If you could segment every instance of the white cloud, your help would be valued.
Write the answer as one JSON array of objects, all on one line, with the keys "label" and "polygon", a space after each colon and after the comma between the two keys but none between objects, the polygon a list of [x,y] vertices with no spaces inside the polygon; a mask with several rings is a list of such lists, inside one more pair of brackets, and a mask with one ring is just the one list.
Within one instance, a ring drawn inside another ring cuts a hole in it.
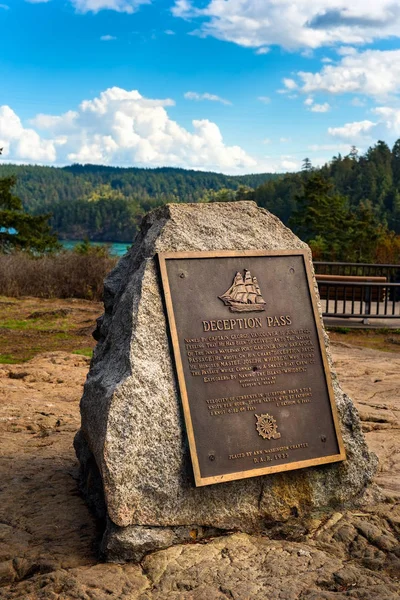
[{"label": "white cloud", "polygon": [[377,117],[374,121],[367,120],[348,123],[341,127],[333,128],[329,128],[328,132],[331,136],[347,141],[352,144],[366,144],[380,139],[384,139],[390,144],[400,137],[400,109],[386,106],[375,107],[371,112]]},{"label": "white cloud", "polygon": [[77,12],[84,13],[91,12],[96,13],[102,10],[112,10],[118,12],[132,14],[142,5],[151,3],[151,0],[70,0]]},{"label": "white cloud", "polygon": [[322,104],[313,104],[310,109],[313,112],[321,113],[325,113],[330,111],[331,107],[329,103],[326,102]]},{"label": "white cloud", "polygon": [[272,140],[268,138],[264,138],[262,142],[264,144],[269,144],[273,141]]},{"label": "white cloud", "polygon": [[269,104],[271,101],[270,97],[266,96],[260,96],[259,95],[258,100],[261,102],[265,104]]},{"label": "white cloud", "polygon": [[341,56],[349,56],[357,54],[357,49],[352,46],[344,46],[337,48],[336,52]]},{"label": "white cloud", "polygon": [[100,37],[100,40],[103,41],[112,41],[117,39],[116,37],[108,34]]},{"label": "white cloud", "polygon": [[277,44],[289,49],[304,48],[315,48],[337,44],[356,44],[369,43],[374,40],[400,36],[400,6],[396,0],[354,0],[350,2],[346,0],[288,0],[209,0],[202,2],[202,8],[197,8],[192,0],[176,0],[172,12],[175,16],[187,19],[199,19],[199,29],[195,32],[202,36],[212,36],[218,39],[235,43],[241,46],[255,48]]},{"label": "white cloud", "polygon": [[282,169],[286,170],[287,171],[294,171],[299,170],[300,166],[300,163],[297,161],[284,159],[281,163]]},{"label": "white cloud", "polygon": [[386,130],[388,134],[395,134],[396,138],[400,133],[400,109],[396,108],[382,106],[376,108],[371,111],[379,117],[378,126],[382,127]]},{"label": "white cloud", "polygon": [[308,146],[308,150],[315,152],[327,151],[332,152],[339,152],[343,154],[348,154],[351,149],[351,144],[314,144]]},{"label": "white cloud", "polygon": [[35,118],[30,120],[29,124],[40,130],[51,130],[53,134],[58,134],[62,135],[66,133],[69,133],[78,127],[79,112],[75,111],[68,111],[60,116],[56,116],[39,113]]},{"label": "white cloud", "polygon": [[198,169],[210,169],[234,173],[258,169],[258,162],[237,145],[227,146],[217,125],[206,119],[192,121],[192,130],[185,129],[169,117],[165,108],[175,103],[169,99],[160,100],[144,98],[139,92],[114,87],[108,89],[95,98],[83,101],[77,110],[58,115],[39,114],[30,123],[34,128],[25,128],[16,114],[7,106],[0,107],[0,147],[4,146],[4,155],[9,160],[24,160],[28,162],[42,162],[64,164],[74,162],[120,165],[157,166],[176,166]]},{"label": "white cloud", "polygon": [[[141,5],[150,4],[153,0],[70,0],[71,3],[75,8],[77,12],[84,13],[91,12],[96,13],[102,10],[112,10],[118,12],[131,14],[137,11]],[[37,3],[46,3],[51,0],[25,0],[26,2],[34,4]],[[0,8],[5,6],[0,4]]]},{"label": "white cloud", "polygon": [[351,104],[352,106],[361,108],[366,106],[366,102],[363,100],[357,97],[355,97],[351,100]]},{"label": "white cloud", "polygon": [[190,0],[175,0],[175,4],[172,8],[171,11],[174,16],[184,18],[184,19],[189,18],[193,16],[197,16],[200,12],[191,4]]},{"label": "white cloud", "polygon": [[[308,94],[316,92],[326,92],[334,94],[345,93],[361,94],[376,97],[383,97],[400,93],[400,50],[390,50],[386,51],[374,50],[358,51],[353,48],[351,52],[347,49],[341,49],[342,58],[338,64],[333,65],[329,64],[324,66],[318,73],[304,72],[299,72],[298,76],[301,81],[300,90]],[[292,90],[292,84],[288,85],[284,79],[286,90]]]},{"label": "white cloud", "polygon": [[300,170],[301,166],[301,162],[297,159],[290,155],[280,155],[279,157],[273,156],[264,156],[264,160],[261,162],[257,171],[262,172],[274,172],[278,173],[290,171],[296,171]]},{"label": "white cloud", "polygon": [[363,120],[363,121],[348,123],[341,127],[333,128],[332,127],[328,128],[328,132],[331,136],[339,138],[343,140],[349,140],[350,143],[354,143],[359,140],[366,139],[371,139],[370,135],[375,127],[376,123],[369,120]]},{"label": "white cloud", "polygon": [[291,138],[281,137],[279,141],[281,142],[279,143],[287,143],[291,142]]},{"label": "white cloud", "polygon": [[225,105],[229,105],[233,104],[230,101],[220,97],[220,96],[208,93],[204,93],[200,94],[196,92],[190,91],[189,91],[184,94],[184,98],[190,100],[200,101],[205,100],[217,102],[219,102]]},{"label": "white cloud", "polygon": [[324,104],[320,104],[314,103],[314,99],[310,96],[304,101],[304,105],[306,106],[309,111],[320,113],[324,113],[328,112],[331,108],[331,106],[326,101]]},{"label": "white cloud", "polygon": [[295,81],[292,79],[288,78],[284,78],[283,81],[284,84],[286,89],[289,90],[293,90],[297,89],[297,85]]},{"label": "white cloud", "polygon": [[167,29],[169,30],[165,30],[164,33],[167,35],[175,35],[175,32],[173,30]]},{"label": "white cloud", "polygon": [[261,47],[256,50],[255,54],[260,55],[264,55],[270,52],[270,49],[267,47]]},{"label": "white cloud", "polygon": [[8,5],[4,4],[0,4],[0,9],[9,10],[10,7]]},{"label": "white cloud", "polygon": [[24,128],[19,117],[9,106],[4,105],[0,107],[0,145],[3,149],[2,156],[13,159],[25,159],[37,162],[53,162],[56,158],[56,148],[57,140],[42,140],[35,130],[28,128]]}]

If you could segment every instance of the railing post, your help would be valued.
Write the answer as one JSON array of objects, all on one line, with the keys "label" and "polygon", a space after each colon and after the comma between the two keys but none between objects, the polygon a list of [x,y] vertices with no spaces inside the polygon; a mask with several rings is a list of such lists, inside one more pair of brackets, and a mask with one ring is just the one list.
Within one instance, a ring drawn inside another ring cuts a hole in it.
[{"label": "railing post", "polygon": [[370,315],[371,313],[371,286],[369,285],[365,287],[365,314]]},{"label": "railing post", "polygon": [[[365,295],[364,299],[365,305],[365,309],[364,313],[367,315],[371,315],[371,286],[369,285],[364,288],[365,290]],[[363,320],[363,324],[369,324],[369,320],[368,318],[364,318]]]}]

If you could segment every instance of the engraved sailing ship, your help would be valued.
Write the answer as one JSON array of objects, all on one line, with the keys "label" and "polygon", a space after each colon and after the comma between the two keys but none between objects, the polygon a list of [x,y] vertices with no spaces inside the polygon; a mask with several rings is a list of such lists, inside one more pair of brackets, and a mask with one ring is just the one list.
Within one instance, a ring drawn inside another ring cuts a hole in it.
[{"label": "engraved sailing ship", "polygon": [[243,276],[238,270],[235,276],[232,285],[225,293],[218,297],[223,301],[225,305],[229,306],[231,312],[242,312],[261,311],[265,310],[266,303],[262,296],[260,288],[256,277],[252,277],[251,272],[245,268]]}]

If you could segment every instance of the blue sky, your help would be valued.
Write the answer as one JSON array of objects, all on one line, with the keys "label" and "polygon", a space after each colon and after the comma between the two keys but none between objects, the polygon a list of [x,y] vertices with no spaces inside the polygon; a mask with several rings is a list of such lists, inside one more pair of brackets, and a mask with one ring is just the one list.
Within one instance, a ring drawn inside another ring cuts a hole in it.
[{"label": "blue sky", "polygon": [[4,147],[2,161],[62,165],[74,162],[153,167],[167,165],[235,173],[296,170],[307,155],[317,166],[339,152],[346,154],[354,143],[362,152],[379,138],[391,144],[400,136],[400,4],[392,0],[354,0],[351,4],[344,0],[155,0],[0,0],[1,49],[0,60],[0,147]]}]

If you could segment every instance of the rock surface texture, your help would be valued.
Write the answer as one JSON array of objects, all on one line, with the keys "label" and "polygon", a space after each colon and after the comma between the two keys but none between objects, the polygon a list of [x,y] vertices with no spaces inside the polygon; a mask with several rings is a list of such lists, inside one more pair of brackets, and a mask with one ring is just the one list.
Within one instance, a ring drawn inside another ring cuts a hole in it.
[{"label": "rock surface texture", "polygon": [[146,552],[185,541],[218,535],[235,530],[252,533],[285,527],[294,520],[301,527],[319,512],[353,501],[361,495],[375,472],[377,461],[366,446],[357,412],[348,396],[343,393],[333,373],[333,385],[347,457],[346,462],[198,488],[194,484],[175,377],[155,256],[156,252],[236,249],[285,250],[307,248],[304,244],[274,216],[250,202],[198,205],[167,205],[147,215],[131,250],[119,263],[105,282],[105,313],[99,321],[96,334],[98,341],[81,402],[82,426],[75,439],[75,448],[81,464],[82,488],[88,500],[108,520],[102,548],[109,561],[140,560]]},{"label": "rock surface texture", "polygon": [[[96,533],[101,534],[94,517],[77,491],[78,465],[70,442],[80,423],[79,404],[90,359],[65,352],[46,352],[27,362],[0,366],[0,598],[6,600],[159,600],[178,598],[182,600],[348,600],[398,600],[400,596],[400,353],[349,346],[347,334],[340,337],[347,343],[333,343],[331,349],[339,376],[345,390],[352,396],[359,411],[368,446],[379,455],[380,467],[374,478],[382,494],[381,501],[375,503],[376,494],[365,494],[362,505],[335,512],[331,515],[321,514],[310,522],[306,533],[297,530],[294,523],[284,539],[270,540],[258,535],[224,535],[206,543],[177,545],[149,554],[138,564],[127,563],[120,565],[99,562]],[[20,299],[17,304],[30,306],[28,313],[43,309],[43,300]],[[80,320],[85,302],[75,301],[63,304],[72,308]],[[100,314],[101,304],[93,303],[93,313]],[[6,311],[0,298],[0,310]]]}]

